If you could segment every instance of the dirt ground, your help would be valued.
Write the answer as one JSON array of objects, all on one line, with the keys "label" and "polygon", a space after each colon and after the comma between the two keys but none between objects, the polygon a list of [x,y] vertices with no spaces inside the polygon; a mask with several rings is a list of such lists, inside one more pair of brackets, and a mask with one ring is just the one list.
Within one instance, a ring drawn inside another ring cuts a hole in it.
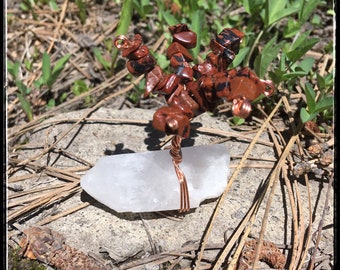
[{"label": "dirt ground", "polygon": [[[222,114],[203,113],[192,120],[190,138],[183,140],[182,148],[197,145],[222,144],[229,149],[231,158],[230,167],[231,172],[226,190],[220,197],[203,202],[200,206],[185,213],[174,211],[151,213],[118,213],[93,199],[79,185],[81,178],[102,156],[159,150],[170,146],[170,138],[152,127],[151,122],[154,112],[165,104],[161,96],[134,102],[131,95],[142,78],[131,81],[125,69],[110,77],[91,54],[90,47],[114,35],[120,6],[110,1],[99,1],[88,8],[88,19],[84,25],[71,15],[76,8],[74,3],[69,3],[68,12],[62,30],[63,38],[52,44],[58,49],[74,53],[75,60],[49,95],[56,98],[78,78],[93,85],[91,91],[78,96],[70,94],[64,102],[46,111],[46,92],[31,93],[36,110],[35,120],[28,122],[19,106],[14,83],[10,81],[7,88],[7,150],[8,156],[7,179],[7,246],[15,250],[21,249],[23,257],[13,259],[12,252],[8,258],[8,269],[37,269],[37,266],[19,266],[24,257],[39,261],[41,269],[73,269],[74,262],[78,261],[83,269],[214,269],[241,269],[240,261],[253,261],[260,243],[258,269],[308,269],[313,261],[316,269],[334,269],[335,264],[333,159],[334,143],[334,127],[325,127],[323,134],[303,128],[295,135],[293,126],[284,115],[295,112],[302,97],[292,98],[289,107],[283,97],[271,116],[255,115],[242,126],[231,126],[229,118]],[[15,14],[7,28],[8,59],[20,59],[31,52],[33,46],[41,50],[53,40],[53,29],[58,26],[58,16],[52,12],[36,10],[39,20],[34,20],[19,8],[20,1],[10,1],[7,11]],[[320,43],[309,54],[319,59],[318,66],[326,70],[335,64],[330,55],[322,56],[319,49],[329,41],[333,29],[328,16],[320,12],[327,24],[322,33]],[[303,160],[299,157],[302,148],[306,154],[316,150],[317,146],[321,154]],[[145,31],[145,36],[153,45],[160,36]],[[25,79],[30,83],[35,79],[34,74]],[[86,96],[95,103],[85,104]]]}]

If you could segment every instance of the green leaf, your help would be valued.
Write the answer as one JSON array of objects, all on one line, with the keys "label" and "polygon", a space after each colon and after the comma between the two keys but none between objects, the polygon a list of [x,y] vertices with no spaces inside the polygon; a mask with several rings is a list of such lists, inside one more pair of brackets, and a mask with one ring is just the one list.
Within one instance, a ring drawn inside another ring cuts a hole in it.
[{"label": "green leaf", "polygon": [[299,34],[295,39],[295,41],[291,44],[290,45],[289,49],[292,50],[294,50],[302,46],[303,46],[304,43],[309,36],[310,36],[311,30],[310,30],[300,33]]},{"label": "green leaf", "polygon": [[285,72],[286,70],[286,62],[287,58],[285,53],[282,51],[279,64],[280,71],[281,71]]},{"label": "green leaf", "polygon": [[64,56],[57,61],[53,68],[52,73],[57,73],[63,70],[66,64],[70,58],[71,56],[71,54],[68,54]]},{"label": "green leaf", "polygon": [[61,103],[66,100],[66,99],[68,95],[68,93],[64,92],[63,92],[60,97],[59,99],[60,103]]},{"label": "green leaf", "polygon": [[167,10],[163,12],[162,15],[164,19],[165,20],[167,25],[172,26],[170,25],[175,25],[179,23],[179,21],[172,15],[170,10]]},{"label": "green leaf", "polygon": [[34,62],[27,59],[26,57],[24,60],[24,64],[26,68],[28,71],[32,71],[33,63]]},{"label": "green leaf", "polygon": [[241,125],[246,121],[244,120],[246,119],[242,118],[236,116],[233,116],[233,122],[236,126]]},{"label": "green leaf", "polygon": [[10,74],[15,78],[13,79],[16,79],[18,75],[20,66],[20,62],[18,61],[13,62],[15,63],[11,62],[13,61],[7,60],[7,69]]},{"label": "green leaf", "polygon": [[301,2],[301,8],[299,14],[299,20],[301,24],[305,23],[309,18],[314,11],[315,13],[316,7],[322,2],[319,0],[304,0],[302,1]]},{"label": "green leaf", "polygon": [[293,18],[288,18],[288,21],[285,27],[284,26],[284,30],[283,34],[285,38],[290,38],[296,35],[301,29],[301,23],[297,21]]},{"label": "green leaf", "polygon": [[37,88],[39,88],[45,83],[43,77],[41,77],[37,80],[33,81],[33,85]]},{"label": "green leaf", "polygon": [[316,102],[315,100],[316,96],[315,92],[312,86],[308,81],[305,85],[304,90],[306,96],[306,100],[309,112],[313,112],[315,110]]},{"label": "green leaf", "polygon": [[334,47],[333,42],[333,40],[331,40],[324,48],[325,53],[328,54],[332,54],[333,52]]},{"label": "green leaf", "polygon": [[64,68],[69,59],[70,59],[71,55],[72,54],[67,54],[57,61],[53,68],[52,72],[49,77],[46,83],[48,87],[51,87],[57,79],[60,74]]},{"label": "green leaf", "polygon": [[82,25],[83,24],[84,24],[86,20],[86,5],[84,1],[82,0],[76,0],[76,4],[79,10],[79,13],[78,14]]},{"label": "green leaf", "polygon": [[92,48],[95,57],[98,61],[105,69],[107,71],[109,71],[111,64],[110,62],[109,64],[109,62],[105,60],[100,51],[99,48],[95,47],[93,47],[93,50]]},{"label": "green leaf", "polygon": [[145,19],[148,14],[151,14],[154,7],[150,0],[134,0],[133,3],[133,7],[142,18]]},{"label": "green leaf", "polygon": [[325,87],[328,87],[333,86],[334,80],[334,73],[333,73],[334,71],[330,73],[325,76],[324,75]]},{"label": "green leaf", "polygon": [[33,0],[23,0],[22,2],[21,0],[20,7],[25,11],[27,11],[32,10],[35,5],[35,1]]},{"label": "green leaf", "polygon": [[[289,60],[293,63],[294,63],[307,53],[306,52],[310,50],[315,44],[319,42],[319,39],[317,38],[309,38],[311,39],[298,40],[302,42],[297,45],[297,46],[293,46],[292,50],[286,53]],[[295,45],[295,43],[293,44]]]},{"label": "green leaf", "polygon": [[300,113],[300,118],[304,124],[305,123],[308,121],[312,120],[314,118],[310,115],[312,114],[309,114],[305,108],[301,108]]},{"label": "green leaf", "polygon": [[318,26],[321,25],[322,20],[321,16],[320,16],[316,14],[314,15],[313,16],[311,20],[311,24]]},{"label": "green leaf", "polygon": [[116,34],[117,35],[122,35],[126,34],[129,28],[131,21],[133,13],[133,7],[132,0],[124,0],[126,1],[122,1],[122,6],[120,19],[117,27]]},{"label": "green leaf", "polygon": [[163,71],[164,70],[170,65],[170,62],[166,56],[167,55],[157,53],[153,53],[153,56],[157,59],[157,63]]},{"label": "green leaf", "polygon": [[252,101],[253,104],[265,98],[266,96],[264,94],[260,94],[259,96]]},{"label": "green leaf", "polygon": [[326,83],[325,78],[320,75],[317,73],[316,75],[317,77],[317,81],[319,89],[322,89],[326,88]]},{"label": "green leaf", "polygon": [[47,104],[48,105],[46,105],[48,109],[52,109],[51,108],[55,107],[56,104],[55,99],[50,99]]},{"label": "green leaf", "polygon": [[246,12],[251,15],[258,14],[263,8],[264,4],[264,0],[243,0],[243,5],[242,5],[245,9]]},{"label": "green leaf", "polygon": [[249,52],[250,48],[248,47],[244,47],[240,49],[238,54],[237,54],[230,67],[232,68],[235,67],[239,66]]},{"label": "green leaf", "polygon": [[23,2],[21,2],[20,5],[20,7],[23,11],[28,12],[31,8],[29,5]]},{"label": "green leaf", "polygon": [[251,13],[251,9],[250,4],[251,2],[255,2],[253,1],[249,2],[249,0],[244,0],[243,2],[243,6],[246,12],[250,14]]},{"label": "green leaf", "polygon": [[54,11],[58,11],[59,9],[59,8],[55,0],[49,0],[49,4],[50,8]]},{"label": "green leaf", "polygon": [[[128,32],[129,27],[131,23],[133,12],[133,1],[131,0],[127,0],[123,1],[120,17],[116,32],[115,31],[115,36],[124,35]],[[118,49],[114,47],[111,58],[112,60],[110,64],[110,68],[113,70],[118,54]]]},{"label": "green leaf", "polygon": [[304,71],[293,71],[295,72],[284,73],[282,76],[282,80],[286,80],[296,78],[300,78],[306,75],[306,72]]},{"label": "green leaf", "polygon": [[315,59],[311,57],[306,57],[308,58],[303,59],[301,62],[296,65],[296,68],[300,68],[306,73],[304,74],[308,74],[311,71],[315,61]]},{"label": "green leaf", "polygon": [[31,88],[27,87],[22,81],[18,80],[15,81],[17,88],[18,86],[19,92],[20,90],[21,95],[25,96],[29,94],[31,92]]},{"label": "green leaf", "polygon": [[33,115],[30,103],[28,101],[24,96],[19,93],[16,93],[17,96],[24,112],[26,115],[29,121],[32,121],[33,119]]},{"label": "green leaf", "polygon": [[312,120],[317,117],[318,114],[327,110],[334,108],[334,98],[332,97],[328,97],[326,98],[321,99],[323,100],[318,101],[316,105],[313,109],[314,110],[308,110],[308,111],[304,108],[303,107],[300,111],[300,117],[303,123]]},{"label": "green leaf", "polygon": [[268,27],[285,17],[287,17],[293,14],[298,12],[301,8],[293,2],[294,3],[290,5],[286,5],[288,4],[288,0],[266,0],[265,11],[265,27]]},{"label": "green leaf", "polygon": [[42,75],[44,82],[44,83],[48,83],[47,82],[49,78],[51,73],[51,69],[50,56],[45,52],[44,51],[42,58]]},{"label": "green leaf", "polygon": [[113,47],[113,39],[111,38],[107,38],[109,39],[106,39],[103,41],[105,49],[108,51],[111,51]]},{"label": "green leaf", "polygon": [[82,80],[76,80],[73,84],[71,88],[72,92],[77,96],[88,91],[88,87],[84,81]]},{"label": "green leaf", "polygon": [[275,71],[269,71],[269,74],[268,72],[270,79],[275,83],[273,84],[278,84],[284,81],[283,75],[287,73],[286,72],[278,69],[273,70]]},{"label": "green leaf", "polygon": [[325,98],[321,99],[323,100],[318,101],[314,109],[314,112],[321,112],[323,111],[334,107],[334,98],[332,97],[327,97]]},{"label": "green leaf", "polygon": [[204,14],[205,14],[204,10],[201,10],[199,9],[192,13],[191,19],[192,21],[191,27],[192,31],[196,33],[197,37],[197,46],[194,48],[192,50],[193,56],[195,60],[200,51],[200,46],[202,38],[202,34],[204,21]]},{"label": "green leaf", "polygon": [[268,67],[272,61],[278,57],[279,51],[281,49],[283,42],[280,42],[276,44],[277,40],[277,35],[275,35],[264,47],[261,53],[257,55],[255,59],[254,64],[255,73],[261,78],[263,78],[267,71]]}]

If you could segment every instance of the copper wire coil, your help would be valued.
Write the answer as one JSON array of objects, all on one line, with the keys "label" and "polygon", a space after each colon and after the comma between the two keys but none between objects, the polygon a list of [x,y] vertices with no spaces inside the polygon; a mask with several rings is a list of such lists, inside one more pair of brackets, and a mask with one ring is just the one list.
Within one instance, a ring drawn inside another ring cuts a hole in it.
[{"label": "copper wire coil", "polygon": [[182,137],[178,135],[175,135],[172,139],[170,152],[175,170],[180,186],[180,205],[179,212],[186,212],[190,210],[190,204],[189,195],[186,178],[182,170],[180,169],[179,164],[180,164],[182,160],[182,156],[181,145]]},{"label": "copper wire coil", "polygon": [[114,43],[115,47],[120,50],[127,49],[131,46],[131,43],[129,39],[124,35],[120,35],[115,38]]}]

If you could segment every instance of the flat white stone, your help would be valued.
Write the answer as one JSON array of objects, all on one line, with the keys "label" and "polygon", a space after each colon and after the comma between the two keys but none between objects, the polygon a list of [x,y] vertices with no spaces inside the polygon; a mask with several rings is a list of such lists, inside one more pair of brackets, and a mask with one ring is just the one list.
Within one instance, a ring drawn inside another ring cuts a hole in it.
[{"label": "flat white stone", "polygon": [[[101,203],[118,212],[146,212],[170,210],[177,210],[180,206],[180,197],[179,184],[168,149],[148,152],[123,154],[101,157],[94,166],[81,179],[81,187],[90,195]],[[228,182],[230,156],[227,148],[223,145],[203,145],[205,146],[182,147],[182,151],[183,159],[180,166],[186,177],[189,192],[190,204],[190,208],[197,208],[201,202],[207,199],[216,198],[222,194]]]}]

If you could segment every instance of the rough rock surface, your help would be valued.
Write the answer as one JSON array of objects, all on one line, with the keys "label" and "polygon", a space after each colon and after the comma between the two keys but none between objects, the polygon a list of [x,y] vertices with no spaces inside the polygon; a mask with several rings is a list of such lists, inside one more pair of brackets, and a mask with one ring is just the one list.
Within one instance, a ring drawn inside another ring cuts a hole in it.
[{"label": "rough rock surface", "polygon": [[[64,211],[84,202],[91,204],[87,207],[50,223],[46,226],[64,235],[67,244],[86,253],[91,252],[98,255],[101,250],[106,250],[114,260],[121,261],[140,252],[147,254],[155,250],[169,251],[177,249],[189,241],[193,242],[201,240],[216,204],[218,200],[209,200],[204,202],[197,208],[184,215],[180,215],[175,211],[160,213],[118,213],[95,200],[84,192],[80,192],[60,202],[57,208],[58,213]],[[139,152],[157,149],[157,145],[164,139],[164,134],[157,132],[149,125],[124,122],[109,123],[101,120],[106,119],[119,119],[148,120],[152,119],[153,111],[135,109],[127,110],[112,110],[103,108],[91,114],[91,118],[96,119],[91,123],[85,123],[74,129],[62,140],[58,143],[58,147],[83,159],[93,164],[101,157],[108,154]],[[267,168],[247,168],[242,170],[223,202],[209,239],[209,243],[224,243],[225,234],[230,236],[240,223],[251,205],[261,185],[271,170]],[[282,184],[277,186],[264,239],[277,243],[286,243],[291,241],[291,222],[287,217],[291,213],[287,196],[281,196],[286,186]],[[232,164],[237,164],[239,157],[243,155],[249,142],[227,138],[196,131],[192,131],[191,137],[183,142],[184,145],[204,145],[221,142],[229,148]],[[30,136],[30,143],[52,142],[74,123],[66,122],[39,130]],[[326,192],[321,183],[311,181],[311,193],[315,218],[313,226],[313,232],[317,229],[324,203]],[[206,114],[194,118],[193,125],[225,131],[230,131],[228,124]],[[61,168],[66,168],[80,165],[70,157],[61,156],[57,153],[51,153],[47,159],[38,160],[43,164],[48,164]],[[275,159],[272,147],[257,143],[250,157]],[[263,203],[251,232],[252,236],[258,236],[261,226],[265,203]],[[68,119],[78,119],[85,111],[80,111],[57,115],[53,120]],[[33,226],[45,216],[52,213],[44,212],[31,217],[25,222],[25,226]],[[301,207],[308,208],[306,187],[303,183],[299,183],[301,202],[307,202]],[[325,240],[324,245],[332,245],[332,230],[326,230],[323,236]],[[39,153],[41,149],[34,150],[20,151],[20,157],[24,158]],[[333,204],[325,220],[325,226],[333,223]],[[55,178],[40,177],[36,184],[56,181]],[[260,139],[268,140],[267,135],[263,134]]]}]

